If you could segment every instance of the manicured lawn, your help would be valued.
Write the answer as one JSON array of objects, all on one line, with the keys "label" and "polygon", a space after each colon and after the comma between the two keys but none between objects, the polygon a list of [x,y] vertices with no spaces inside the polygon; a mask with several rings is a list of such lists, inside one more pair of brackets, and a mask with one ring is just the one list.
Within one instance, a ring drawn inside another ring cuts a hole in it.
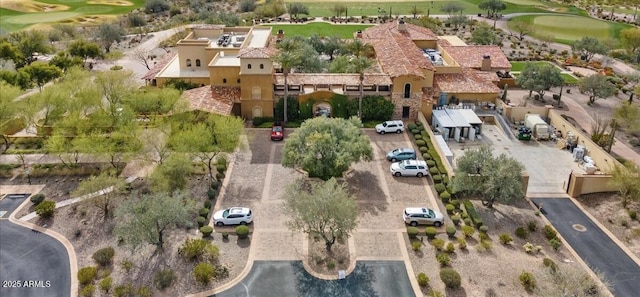
[{"label": "manicured lawn", "polygon": [[[514,72],[521,72],[524,68],[524,66],[529,62],[513,61],[511,63],[512,67],[511,71]],[[537,64],[543,64],[548,62],[540,61],[532,62],[532,63]]]},{"label": "manicured lawn", "polygon": [[556,15],[550,14],[548,15],[531,15],[516,17],[509,20],[510,23],[516,20],[523,20],[534,25],[536,31],[531,35],[538,36],[545,34],[549,34],[555,37],[557,42],[570,44],[584,36],[589,36],[601,39],[612,38],[618,38],[620,30],[631,27],[631,26],[624,24],[604,21],[581,16],[569,15]]},{"label": "manicured lawn", "polygon": [[561,73],[561,75],[566,85],[567,84],[576,84],[578,81],[578,79],[571,75],[567,73]]},{"label": "manicured lawn", "polygon": [[264,25],[273,27],[272,32],[276,33],[280,29],[284,30],[286,36],[300,36],[307,37],[316,34],[320,36],[337,36],[344,39],[353,38],[354,34],[357,30],[364,30],[372,25],[349,24],[345,25],[336,25],[327,23],[315,22],[302,25],[303,24],[279,25]]}]

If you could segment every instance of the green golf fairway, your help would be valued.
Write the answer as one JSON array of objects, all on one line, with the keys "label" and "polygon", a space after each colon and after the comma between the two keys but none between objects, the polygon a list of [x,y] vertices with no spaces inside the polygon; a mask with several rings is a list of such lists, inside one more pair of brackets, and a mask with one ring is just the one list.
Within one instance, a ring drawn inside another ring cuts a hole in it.
[{"label": "green golf fairway", "polygon": [[299,36],[308,37],[315,34],[321,36],[337,36],[344,39],[353,38],[354,33],[358,30],[364,30],[372,25],[337,25],[326,23],[321,23],[310,23],[302,25],[298,25],[294,24],[290,25],[264,25],[273,27],[272,33],[278,32],[278,30],[283,30],[287,36]]},{"label": "green golf fairway", "polygon": [[626,24],[610,22],[600,20],[587,17],[566,14],[558,15],[549,14],[547,15],[528,15],[516,17],[509,20],[508,25],[517,20],[522,20],[535,26],[535,32],[531,35],[535,37],[543,35],[550,35],[554,36],[557,42],[571,44],[575,41],[580,39],[585,36],[594,37],[599,39],[618,38],[620,30],[632,27]]}]

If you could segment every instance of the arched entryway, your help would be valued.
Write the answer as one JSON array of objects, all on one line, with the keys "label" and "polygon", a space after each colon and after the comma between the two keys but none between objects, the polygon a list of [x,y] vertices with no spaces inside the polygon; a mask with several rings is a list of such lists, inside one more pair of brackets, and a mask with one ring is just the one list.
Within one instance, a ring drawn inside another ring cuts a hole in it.
[{"label": "arched entryway", "polygon": [[252,118],[261,117],[263,117],[262,108],[258,106],[256,106],[252,108]]}]

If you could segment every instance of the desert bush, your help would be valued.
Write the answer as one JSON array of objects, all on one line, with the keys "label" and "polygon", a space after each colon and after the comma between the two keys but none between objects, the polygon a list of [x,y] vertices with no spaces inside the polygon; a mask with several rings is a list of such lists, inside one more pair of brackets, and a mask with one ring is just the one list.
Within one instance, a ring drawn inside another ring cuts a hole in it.
[{"label": "desert bush", "polygon": [[106,277],[102,279],[101,279],[99,283],[99,287],[102,292],[107,293],[110,291],[113,283],[113,281],[111,277]]},{"label": "desert bush", "polygon": [[426,163],[428,167],[434,167],[436,166],[436,162],[433,160],[430,159],[426,160]]},{"label": "desert bush", "polygon": [[443,282],[446,286],[447,288],[456,289],[460,287],[461,283],[461,278],[459,273],[455,270],[451,268],[442,268],[440,271],[440,277]]},{"label": "desert bush", "polygon": [[485,250],[491,250],[492,248],[492,242],[488,240],[484,239],[481,239],[479,245]]},{"label": "desert bush", "polygon": [[553,239],[557,237],[557,231],[550,225],[545,225],[544,227],[545,237],[549,240]]},{"label": "desert bush", "polygon": [[422,242],[416,240],[411,243],[412,247],[413,250],[416,251],[416,252],[421,250],[422,246]]},{"label": "desert bush", "polygon": [[207,197],[211,200],[215,199],[218,193],[218,191],[217,190],[213,188],[209,188],[207,191]]},{"label": "desert bush", "polygon": [[136,294],[137,297],[151,297],[152,295],[151,289],[148,287],[143,286],[138,288]]},{"label": "desert bush", "polygon": [[457,241],[459,249],[464,250],[467,248],[467,244],[465,238],[461,238],[463,237],[459,238],[458,237]]},{"label": "desert bush", "polygon": [[331,270],[335,268],[336,265],[335,262],[330,260],[331,261],[327,261],[326,265],[327,269]]},{"label": "desert bush", "polygon": [[203,237],[208,238],[206,237],[210,237],[213,232],[213,227],[207,225],[200,228],[200,232],[201,232]]},{"label": "desert bush", "polygon": [[448,254],[444,253],[438,253],[436,256],[436,258],[441,267],[449,266],[450,262],[450,258]]},{"label": "desert bush", "polygon": [[440,174],[440,173],[437,167],[430,167],[429,171],[431,175],[435,175]]},{"label": "desert bush", "polygon": [[215,268],[212,264],[205,262],[200,262],[194,267],[193,272],[194,277],[197,282],[202,284],[205,285],[209,283],[211,279],[211,278],[215,277]]},{"label": "desert bush", "polygon": [[481,240],[489,240],[489,237],[487,233],[479,232],[478,234],[478,238]]},{"label": "desert bush", "polygon": [[32,196],[31,195],[30,201],[35,205],[37,205],[41,203],[45,199],[45,195],[43,194],[36,194]]},{"label": "desert bush", "polygon": [[203,217],[208,217],[210,210],[209,208],[201,208],[199,211],[199,215]]},{"label": "desert bush", "polygon": [[113,295],[115,297],[123,297],[134,296],[134,289],[132,283],[128,283],[126,284],[119,285],[114,288]]},{"label": "desert bush", "polygon": [[438,291],[431,289],[430,289],[427,295],[429,297],[443,297],[442,293]]},{"label": "desert bush", "polygon": [[454,209],[458,209],[459,211],[461,203],[460,200],[456,199],[452,199],[450,203],[456,208]]},{"label": "desert bush", "polygon": [[468,217],[466,218],[464,218],[463,221],[465,224],[465,226],[472,226],[472,223],[470,218]]},{"label": "desert bush", "polygon": [[80,288],[79,295],[82,297],[92,297],[95,291],[95,286],[92,284],[90,284],[85,286],[81,289]]},{"label": "desert bush", "polygon": [[163,290],[173,285],[173,284],[177,278],[176,274],[175,273],[172,269],[165,269],[157,272],[154,276],[153,282],[156,288],[160,290]]},{"label": "desert bush", "polygon": [[446,247],[445,250],[448,253],[454,253],[455,251],[455,247],[453,243],[454,242],[448,242]]},{"label": "desert bush", "polygon": [[432,177],[434,184],[442,183],[442,179],[443,180],[441,175],[433,175]]},{"label": "desert bush", "polygon": [[407,227],[407,232],[408,236],[410,239],[414,239],[417,238],[418,232],[419,234],[418,228],[414,227]]},{"label": "desert bush", "polygon": [[211,201],[207,200],[205,200],[204,204],[204,208],[211,209],[212,203]]},{"label": "desert bush", "polygon": [[40,217],[45,219],[53,217],[55,213],[55,210],[56,202],[52,200],[45,200],[35,206],[35,211]]},{"label": "desert bush", "polygon": [[249,227],[248,227],[244,225],[240,225],[235,228],[236,235],[237,235],[239,239],[244,239],[248,238],[249,232]]},{"label": "desert bush", "polygon": [[455,235],[457,231],[455,227],[453,226],[447,226],[446,228],[446,232],[449,237],[451,238],[455,237]]},{"label": "desert bush", "polygon": [[230,234],[226,231],[222,232],[222,238],[224,239],[228,239],[229,235]]},{"label": "desert bush", "polygon": [[487,234],[489,229],[489,227],[485,225],[483,225],[479,227],[479,230],[481,234]]},{"label": "desert bush", "polygon": [[628,210],[628,214],[630,218],[630,219],[635,220],[637,220],[637,212],[632,210]]},{"label": "desert bush", "polygon": [[479,227],[483,225],[483,222],[479,215],[475,209],[471,201],[467,200],[463,200],[463,204],[467,213],[471,219],[471,220],[474,224],[476,228],[481,228]]},{"label": "desert bush", "polygon": [[429,240],[434,239],[437,233],[437,231],[435,227],[426,227],[425,229],[425,233],[427,237]]},{"label": "desert bush", "polygon": [[445,243],[444,240],[438,238],[431,240],[431,243],[437,251],[441,251],[443,248]]},{"label": "desert bush", "polygon": [[528,230],[523,227],[517,227],[515,231],[515,235],[519,238],[526,239],[528,236]]},{"label": "desert bush", "polygon": [[468,238],[472,237],[475,232],[475,230],[472,226],[466,225],[464,226],[462,226],[461,229],[462,233]]},{"label": "desert bush", "polygon": [[532,253],[534,250],[534,245],[529,242],[527,242],[527,243],[523,245],[523,248],[526,253]]},{"label": "desert bush", "polygon": [[92,257],[95,262],[100,266],[107,266],[112,264],[113,256],[114,258],[115,253],[114,249],[111,247],[105,247],[95,252]]},{"label": "desert bush", "polygon": [[451,215],[451,219],[454,224],[455,225],[459,225],[460,221],[461,220],[460,215],[453,215],[452,217]]},{"label": "desert bush", "polygon": [[519,275],[519,279],[526,291],[531,292],[536,288],[536,280],[533,274],[529,272],[524,271]]},{"label": "desert bush", "polygon": [[[427,162],[432,160],[432,156],[428,153],[423,153],[422,155],[423,157]],[[434,164],[435,166],[435,161]]]},{"label": "desert bush", "polygon": [[416,145],[416,146],[420,147],[425,146],[426,143],[425,142],[423,139],[419,139],[415,141]]},{"label": "desert bush", "polygon": [[446,206],[445,206],[447,214],[451,215],[453,212],[455,208],[452,204],[446,204]]},{"label": "desert bush", "polygon": [[122,261],[120,265],[121,265],[122,269],[123,269],[128,273],[132,269],[134,265],[133,262],[130,261],[125,259],[125,260]]},{"label": "desert bush", "polygon": [[499,239],[501,243],[505,245],[509,244],[513,241],[511,237],[508,233],[502,233],[499,235]]},{"label": "desert bush", "polygon": [[85,286],[92,283],[95,279],[97,275],[98,269],[97,271],[97,267],[84,267],[80,269],[79,269],[77,273],[77,277],[79,282],[81,286]]},{"label": "desert bush", "polygon": [[207,219],[205,217],[199,216],[197,220],[198,226],[200,227],[204,226],[205,222],[206,224]]},{"label": "desert bush", "polygon": [[543,260],[543,266],[548,268],[553,272],[557,271],[558,267],[558,265],[552,259],[548,258],[545,257]]},{"label": "desert bush", "polygon": [[556,251],[560,248],[562,244],[561,241],[556,238],[549,240],[549,243],[552,248]]},{"label": "desert bush", "polygon": [[446,187],[445,185],[441,183],[438,183],[434,185],[434,188],[438,194],[442,193],[446,191]]},{"label": "desert bush", "polygon": [[182,246],[178,250],[179,254],[186,259],[194,261],[196,260],[203,261],[215,261],[219,255],[219,251],[218,247],[214,245],[210,242],[204,239],[194,238],[186,239]]},{"label": "desert bush", "polygon": [[527,225],[529,232],[536,232],[537,230],[537,223],[534,221],[529,221]]},{"label": "desert bush", "polygon": [[423,287],[427,286],[429,283],[429,277],[424,273],[422,272],[418,274],[417,277],[418,284]]},{"label": "desert bush", "polygon": [[[446,190],[439,194],[439,195],[443,203],[445,204],[449,203],[451,195],[448,191],[447,191]],[[455,209],[455,206],[454,207]]]}]

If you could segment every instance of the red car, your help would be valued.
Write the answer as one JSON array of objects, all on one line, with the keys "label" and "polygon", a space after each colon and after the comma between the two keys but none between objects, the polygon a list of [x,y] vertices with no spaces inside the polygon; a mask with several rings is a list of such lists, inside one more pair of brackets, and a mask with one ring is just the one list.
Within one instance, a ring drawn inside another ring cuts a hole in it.
[{"label": "red car", "polygon": [[270,136],[272,141],[282,141],[284,138],[284,127],[282,123],[280,122],[274,122],[272,128]]}]

